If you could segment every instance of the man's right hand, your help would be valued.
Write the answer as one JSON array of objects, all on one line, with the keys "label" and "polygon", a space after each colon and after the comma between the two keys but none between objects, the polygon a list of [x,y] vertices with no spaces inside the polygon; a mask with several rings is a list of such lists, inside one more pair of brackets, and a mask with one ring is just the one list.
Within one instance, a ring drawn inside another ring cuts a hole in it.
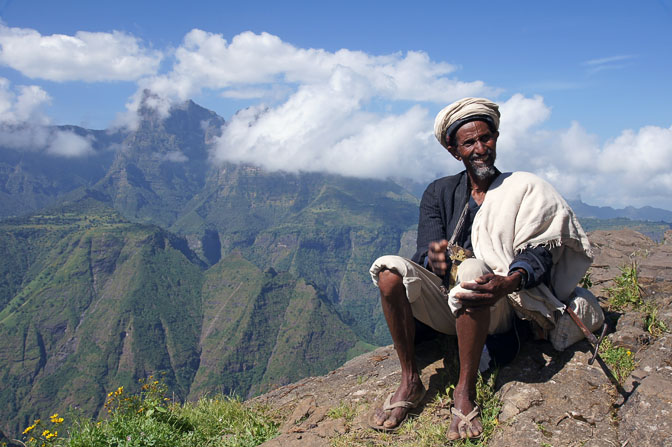
[{"label": "man's right hand", "polygon": [[449,242],[445,239],[438,241],[430,242],[428,253],[428,262],[432,272],[441,277],[445,275],[448,269],[448,261],[446,257],[446,252]]}]

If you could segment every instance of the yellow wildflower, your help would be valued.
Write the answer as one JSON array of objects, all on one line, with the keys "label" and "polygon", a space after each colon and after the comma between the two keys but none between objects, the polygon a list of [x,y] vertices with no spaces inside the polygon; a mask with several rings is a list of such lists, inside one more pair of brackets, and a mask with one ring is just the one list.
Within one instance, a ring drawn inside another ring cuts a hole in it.
[{"label": "yellow wildflower", "polygon": [[29,433],[31,431],[36,427],[36,424],[34,424],[26,428],[23,432],[24,435]]},{"label": "yellow wildflower", "polygon": [[65,419],[61,417],[60,418],[58,413],[54,413],[50,418],[51,422],[57,424],[59,424],[63,422],[64,420]]},{"label": "yellow wildflower", "polygon": [[48,430],[44,430],[42,434],[43,437],[45,437],[51,432]]},{"label": "yellow wildflower", "polygon": [[54,438],[58,436],[58,432],[52,432],[54,433],[49,433],[45,438],[48,440]]}]

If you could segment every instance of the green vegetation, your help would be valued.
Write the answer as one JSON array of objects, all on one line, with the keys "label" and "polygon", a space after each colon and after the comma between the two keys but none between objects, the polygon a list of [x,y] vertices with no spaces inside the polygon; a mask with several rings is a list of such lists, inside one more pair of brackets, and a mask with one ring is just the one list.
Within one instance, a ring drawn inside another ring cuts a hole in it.
[{"label": "green vegetation", "polygon": [[621,268],[621,275],[614,279],[614,286],[607,289],[609,307],[620,311],[628,309],[640,312],[643,315],[645,328],[654,336],[659,336],[669,330],[664,322],[658,318],[658,309],[653,303],[644,301],[642,297],[642,288],[640,284],[636,265],[632,264]]},{"label": "green vegetation", "polygon": [[644,322],[646,330],[650,333],[655,337],[658,337],[669,331],[669,329],[665,323],[665,322],[658,318],[658,313],[659,309],[654,305],[650,303],[645,303],[643,307],[644,307]]},{"label": "green vegetation", "polygon": [[328,409],[327,416],[333,419],[344,419],[349,425],[357,414],[357,406],[350,402],[340,402],[338,406]]},{"label": "green vegetation", "polygon": [[601,357],[614,373],[616,379],[621,383],[626,379],[635,368],[635,362],[632,355],[632,352],[625,348],[614,346],[609,338],[605,338],[601,344],[599,350],[600,357]]},{"label": "green vegetation", "polygon": [[107,417],[97,422],[84,418],[73,419],[66,430],[67,421],[57,413],[52,415],[47,423],[37,419],[23,431],[23,444],[29,447],[107,447],[111,446],[138,447],[150,446],[165,447],[191,447],[195,446],[212,447],[256,446],[276,435],[278,424],[267,410],[260,408],[254,410],[244,407],[240,401],[224,396],[202,398],[198,402],[181,405],[170,402],[167,388],[163,382],[150,377],[140,381],[141,389],[137,394],[129,394],[122,386],[109,393],[106,400]]},{"label": "green vegetation", "polygon": [[[88,196],[82,200],[37,216],[0,221],[0,274],[7,278],[0,286],[0,376],[4,385],[0,390],[0,418],[4,432],[16,433],[45,411],[64,411],[70,406],[78,406],[86,416],[96,414],[104,403],[106,393],[118,383],[130,392],[138,391],[137,378],[159,371],[166,371],[165,383],[178,400],[194,400],[215,391],[244,398],[308,376],[328,373],[350,358],[376,347],[362,339],[340,316],[339,307],[321,290],[292,271],[263,270],[238,251],[230,252],[209,269],[189,248],[185,240],[154,226],[128,222],[113,210]],[[360,316],[363,322],[371,319],[370,312]]]},{"label": "green vegetation", "polygon": [[623,310],[629,307],[636,308],[642,306],[642,288],[639,283],[637,268],[635,264],[621,268],[621,275],[613,279],[615,285],[607,289],[610,307],[619,310]]}]

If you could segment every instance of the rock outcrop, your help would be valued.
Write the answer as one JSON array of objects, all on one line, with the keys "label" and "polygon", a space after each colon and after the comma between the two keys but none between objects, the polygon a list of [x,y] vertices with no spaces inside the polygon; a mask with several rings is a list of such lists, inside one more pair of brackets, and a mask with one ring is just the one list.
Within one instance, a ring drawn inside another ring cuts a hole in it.
[{"label": "rock outcrop", "polygon": [[[607,315],[612,324],[609,339],[613,345],[628,348],[635,361],[636,369],[619,383],[610,369],[599,356],[594,365],[587,365],[591,356],[590,345],[584,340],[562,352],[555,351],[548,342],[539,341],[526,343],[515,360],[498,371],[495,387],[502,405],[497,426],[486,445],[500,447],[518,445],[609,447],[618,446],[672,446],[672,334],[668,331],[653,335],[647,331],[641,314],[635,312],[619,314],[611,312]],[[250,400],[250,404],[267,404],[286,416],[279,437],[267,442],[264,446],[389,445],[428,445],[426,440],[418,440],[411,430],[392,435],[379,434],[367,428],[367,417],[370,411],[395,389],[400,379],[398,359],[391,345],[355,358],[326,376],[307,378]],[[606,289],[613,285],[612,279],[621,273],[619,268],[636,263],[644,300],[659,309],[656,318],[672,329],[672,243],[672,232],[668,232],[663,243],[658,244],[636,232],[621,229],[617,231],[596,231],[589,236],[595,251],[595,261],[591,271],[594,293],[605,300]],[[432,425],[447,430],[449,421],[445,391],[450,384],[451,368],[455,368],[456,349],[453,342],[443,340],[424,344],[418,350],[423,382],[429,391],[417,411]]]}]

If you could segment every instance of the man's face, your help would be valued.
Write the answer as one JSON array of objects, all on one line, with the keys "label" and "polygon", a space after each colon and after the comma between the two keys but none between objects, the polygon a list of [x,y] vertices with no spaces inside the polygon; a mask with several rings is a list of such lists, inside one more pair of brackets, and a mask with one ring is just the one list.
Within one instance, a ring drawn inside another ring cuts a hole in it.
[{"label": "man's face", "polygon": [[483,121],[473,121],[465,124],[458,129],[453,140],[449,146],[449,150],[458,160],[462,160],[467,170],[479,178],[487,178],[495,174],[494,164],[496,157],[496,143],[499,133],[491,131],[488,125]]}]

